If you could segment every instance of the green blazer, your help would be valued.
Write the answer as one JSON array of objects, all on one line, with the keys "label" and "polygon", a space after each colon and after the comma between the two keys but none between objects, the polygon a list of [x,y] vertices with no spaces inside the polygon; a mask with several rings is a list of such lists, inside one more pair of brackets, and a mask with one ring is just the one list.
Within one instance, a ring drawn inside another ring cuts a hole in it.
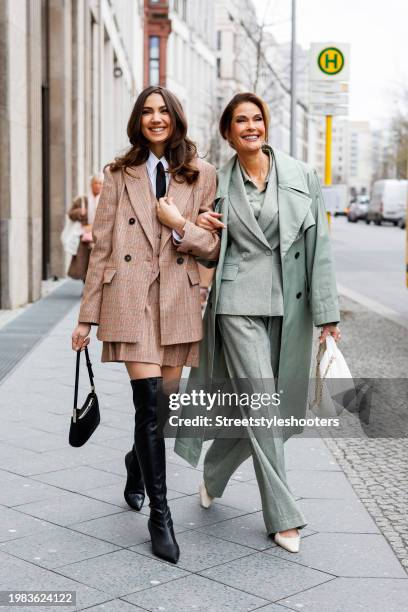
[{"label": "green blazer", "polygon": [[[340,320],[338,296],[331,250],[328,222],[318,176],[315,169],[273,148],[278,180],[279,234],[279,245],[282,273],[284,310],[282,326],[277,390],[282,391],[280,408],[281,416],[288,417],[292,415],[300,418],[305,415],[311,362],[313,327]],[[217,308],[222,282],[231,282],[223,280],[225,257],[228,243],[228,220],[231,207],[230,181],[236,155],[218,172],[218,187],[216,197],[216,208],[223,213],[223,221],[227,226],[222,232],[219,260],[204,319],[204,337],[200,345],[200,367],[192,369],[187,388],[197,388],[212,381],[227,379],[228,375],[223,354],[222,340],[217,323]],[[202,440],[213,437],[213,432],[202,429],[199,436],[189,437],[189,427],[179,427],[176,438],[175,451],[193,465],[197,464],[201,452]],[[285,428],[286,439],[295,433],[302,433],[303,427]],[[185,407],[183,417],[197,412]],[[251,298],[249,294],[244,297],[250,304]]]},{"label": "green blazer", "polygon": [[262,207],[257,221],[247,197],[241,171],[237,162],[231,170],[231,179],[228,195],[228,244],[225,254],[221,277],[220,289],[217,302],[217,314],[264,316],[283,316],[283,298],[281,262],[279,246],[280,241],[279,229],[278,194],[276,163],[273,163]]}]

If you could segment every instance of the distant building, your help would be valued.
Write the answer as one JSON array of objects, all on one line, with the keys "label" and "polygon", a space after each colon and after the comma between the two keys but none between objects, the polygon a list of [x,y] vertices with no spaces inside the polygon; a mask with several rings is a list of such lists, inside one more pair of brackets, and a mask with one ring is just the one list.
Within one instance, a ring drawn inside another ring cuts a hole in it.
[{"label": "distant building", "polygon": [[211,154],[212,138],[211,134],[214,121],[215,110],[216,70],[214,16],[215,0],[207,0],[203,2],[196,0],[144,0],[145,20],[145,38],[144,81],[146,86],[158,84],[167,87],[177,95],[183,106],[188,119],[190,136],[197,144],[201,154]]},{"label": "distant building", "polygon": [[1,81],[0,91],[2,146],[0,152],[0,237],[0,308],[9,310],[40,298],[42,281],[51,277],[64,276],[68,262],[60,242],[66,212],[74,196],[85,191],[89,175],[99,170],[127,145],[126,125],[136,94],[143,85],[142,71],[143,35],[141,3],[130,0],[64,0],[3,0],[0,4],[2,43],[0,47]]},{"label": "distant building", "polygon": [[369,122],[365,121],[349,121],[348,126],[348,178],[349,190],[353,189],[358,193],[370,193],[373,172],[372,145],[372,136]]}]

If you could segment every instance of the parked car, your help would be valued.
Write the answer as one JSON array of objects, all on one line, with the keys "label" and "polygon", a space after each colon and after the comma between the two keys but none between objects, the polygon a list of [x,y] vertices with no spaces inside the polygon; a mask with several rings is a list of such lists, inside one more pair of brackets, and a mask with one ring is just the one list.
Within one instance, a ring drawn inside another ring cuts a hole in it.
[{"label": "parked car", "polygon": [[356,222],[359,220],[365,220],[366,218],[369,205],[369,197],[366,195],[360,195],[355,199],[351,201],[348,211],[347,218],[349,222]]},{"label": "parked car", "polygon": [[328,186],[323,186],[322,189],[323,192],[326,210],[331,213],[336,217],[342,215],[347,215],[348,211],[347,200],[347,185],[341,184],[335,184]]},{"label": "parked car", "polygon": [[406,211],[400,218],[398,222],[398,226],[402,229],[405,229],[406,227]]},{"label": "parked car", "polygon": [[407,202],[407,190],[408,180],[385,179],[374,182],[370,202],[368,208],[366,219],[368,225],[372,220],[376,225],[380,225],[384,221],[391,222],[397,225],[406,208]]}]

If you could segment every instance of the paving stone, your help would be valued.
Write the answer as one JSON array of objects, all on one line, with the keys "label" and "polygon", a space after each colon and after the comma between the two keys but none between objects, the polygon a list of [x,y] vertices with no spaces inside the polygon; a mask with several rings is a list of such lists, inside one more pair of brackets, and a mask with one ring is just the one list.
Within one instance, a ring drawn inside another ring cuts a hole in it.
[{"label": "paving stone", "polygon": [[[267,535],[261,511],[253,514],[247,514],[212,525],[201,527],[198,531],[212,535],[220,539],[244,545],[255,550],[261,551],[276,546],[272,538]],[[316,532],[306,527],[301,530],[302,539]]]},{"label": "paving stone", "polygon": [[16,449],[24,448],[36,452],[39,450],[42,452],[52,450],[57,450],[67,443],[67,439],[65,435],[59,435],[48,432],[47,433],[35,431],[30,435],[11,440],[7,443],[11,446],[15,448],[14,452],[17,453]]},{"label": "paving stone", "polygon": [[[244,512],[237,509],[215,503],[208,509],[200,507],[198,495],[193,496],[186,496],[172,500],[169,504],[173,520],[175,524],[190,529],[223,521],[239,515],[244,514]],[[150,510],[145,504],[140,512],[144,514],[149,514]]]},{"label": "paving stone", "polygon": [[61,490],[41,482],[37,482],[31,479],[19,476],[9,482],[8,481],[6,486],[0,486],[0,503],[6,506],[11,507],[35,501],[52,498],[61,494]]},{"label": "paving stone", "polygon": [[[62,609],[76,610],[80,610],[102,602],[107,600],[106,594],[96,589],[91,588],[79,582],[70,579],[11,556],[5,553],[0,553],[0,590],[27,590],[48,591],[52,590],[57,591],[72,591],[76,592],[76,606]],[[50,612],[60,610],[62,607],[37,606],[34,607],[18,606],[18,610],[24,612],[33,612],[33,608],[36,612]]]},{"label": "paving stone", "polygon": [[36,518],[26,516],[16,510],[2,507],[0,509],[0,542],[3,542],[15,539],[38,532],[43,531],[46,525],[44,522]]},{"label": "paving stone", "polygon": [[408,597],[408,579],[354,578],[338,578],[279,601],[283,605],[292,610],[302,610],[302,612],[322,612],[322,610],[333,612],[354,612],[361,610],[372,612],[406,612]]},{"label": "paving stone", "polygon": [[121,550],[59,568],[55,571],[67,577],[81,582],[116,597],[122,596],[149,588],[155,585],[170,581],[188,575],[185,571],[174,566],[155,560],[128,550]]},{"label": "paving stone", "polygon": [[88,612],[140,612],[145,612],[145,610],[128,602],[118,599],[110,600],[102,604],[97,605],[87,609]]},{"label": "paving stone", "polygon": [[[125,479],[124,477],[120,483],[88,490],[86,493],[87,497],[90,497],[113,504],[129,511],[129,507],[124,499],[124,495],[123,495],[125,483]],[[184,494],[179,492],[168,489],[167,492],[167,499],[170,500],[184,496]],[[148,505],[148,499],[147,495],[144,503]]]},{"label": "paving stone", "polygon": [[285,452],[285,464],[287,470],[295,469],[296,470],[329,470],[340,471],[340,468],[327,448],[321,440],[317,438],[310,439],[295,436],[287,441],[284,446]]},{"label": "paving stone", "polygon": [[36,477],[35,479],[61,488],[73,492],[85,493],[91,488],[95,488],[95,486],[106,486],[117,483],[123,482],[118,476],[86,466],[81,466],[69,469],[60,470],[47,474]]},{"label": "paving stone", "polygon": [[[257,552],[252,555],[241,558],[214,568],[204,570],[199,574],[227,585],[266,599],[271,602],[312,587],[332,579],[330,574],[311,569],[262,552]],[[268,559],[273,561],[272,564]]]},{"label": "paving stone", "polygon": [[359,500],[343,499],[340,503],[338,499],[303,499],[298,502],[299,506],[306,518],[309,527],[315,531],[330,532],[380,533],[378,528],[367,512],[362,504]]},{"label": "paving stone", "polygon": [[44,500],[21,505],[14,508],[20,512],[31,516],[40,518],[61,526],[67,526],[78,522],[113,514],[124,512],[121,508],[104,502],[73,493],[67,492],[62,492],[59,496],[48,500]]},{"label": "paving stone", "polygon": [[39,566],[50,569],[117,550],[117,546],[72,530],[52,525],[47,526],[38,533],[1,544],[1,550]]},{"label": "paving stone", "polygon": [[255,479],[255,471],[253,465],[252,459],[250,458],[241,464],[237,470],[233,473],[232,480],[235,480],[239,482],[244,482]]},{"label": "paving stone", "polygon": [[173,490],[190,495],[197,493],[199,485],[202,480],[202,473],[198,470],[180,467],[172,464],[167,464],[167,485]]},{"label": "paving stone", "polygon": [[122,435],[114,437],[104,438],[100,439],[97,435],[99,431],[100,427],[95,432],[93,440],[94,444],[101,446],[104,448],[110,448],[121,451],[124,454],[130,450],[131,445],[129,446],[130,435]]},{"label": "paving stone", "polygon": [[[90,535],[123,547],[129,547],[150,540],[150,537],[147,526],[147,517],[138,513],[139,512],[130,510],[88,521],[72,524],[71,528],[82,533]],[[177,526],[175,526],[175,532],[177,532]]]},{"label": "paving stone", "polygon": [[[224,541],[221,547],[219,539],[197,531],[187,531],[176,536],[180,549],[180,557],[177,566],[193,572],[197,572],[203,569],[222,564],[237,558],[253,553],[252,549],[233,543]],[[154,558],[151,549],[150,541],[131,548],[131,550],[148,556]]]},{"label": "paving stone", "polygon": [[66,444],[56,451],[48,451],[43,454],[48,457],[51,462],[55,459],[63,462],[65,469],[92,465],[93,469],[98,469],[98,464],[116,460],[117,458],[121,458],[121,452],[114,449],[105,448],[99,445],[88,443],[84,446],[77,449]]},{"label": "paving stone", "polygon": [[12,472],[19,475],[26,476],[30,476],[49,473],[55,470],[62,470],[65,466],[62,460],[55,458],[51,459],[44,454],[25,449],[16,450],[14,447],[7,456],[3,456],[0,461],[0,465],[1,469]]},{"label": "paving stone", "polygon": [[257,612],[288,612],[288,608],[273,603],[266,606],[257,609]]},{"label": "paving stone", "polygon": [[312,535],[302,541],[299,553],[295,554],[285,551],[279,546],[266,552],[275,556],[338,576],[349,577],[373,577],[406,578],[406,573],[383,536],[375,534],[324,533]]},{"label": "paving stone", "polygon": [[261,510],[262,506],[258,485],[254,486],[245,482],[237,482],[227,487],[222,497],[216,499],[217,504],[225,505],[236,508],[244,512],[252,513]]},{"label": "paving stone", "polygon": [[335,471],[290,470],[287,474],[288,483],[295,496],[307,498],[325,498],[334,499],[351,498],[356,499],[356,494],[351,485],[343,473]]},{"label": "paving stone", "polygon": [[166,612],[189,612],[193,610],[197,612],[247,612],[257,609],[268,602],[263,599],[204,578],[196,575],[191,575],[135,594],[126,596],[126,600],[141,606],[144,610]]}]

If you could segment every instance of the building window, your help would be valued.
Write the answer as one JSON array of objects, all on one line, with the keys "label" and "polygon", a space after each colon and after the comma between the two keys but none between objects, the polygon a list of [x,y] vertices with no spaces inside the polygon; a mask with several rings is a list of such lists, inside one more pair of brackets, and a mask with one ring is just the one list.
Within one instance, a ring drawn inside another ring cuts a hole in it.
[{"label": "building window", "polygon": [[222,33],[221,31],[217,31],[217,50],[221,50],[222,37]]},{"label": "building window", "polygon": [[158,36],[150,36],[149,39],[149,85],[159,85],[159,77],[160,55],[159,48],[160,40]]},{"label": "building window", "polygon": [[217,58],[216,63],[217,73],[217,77],[220,78],[221,76],[221,58]]}]

